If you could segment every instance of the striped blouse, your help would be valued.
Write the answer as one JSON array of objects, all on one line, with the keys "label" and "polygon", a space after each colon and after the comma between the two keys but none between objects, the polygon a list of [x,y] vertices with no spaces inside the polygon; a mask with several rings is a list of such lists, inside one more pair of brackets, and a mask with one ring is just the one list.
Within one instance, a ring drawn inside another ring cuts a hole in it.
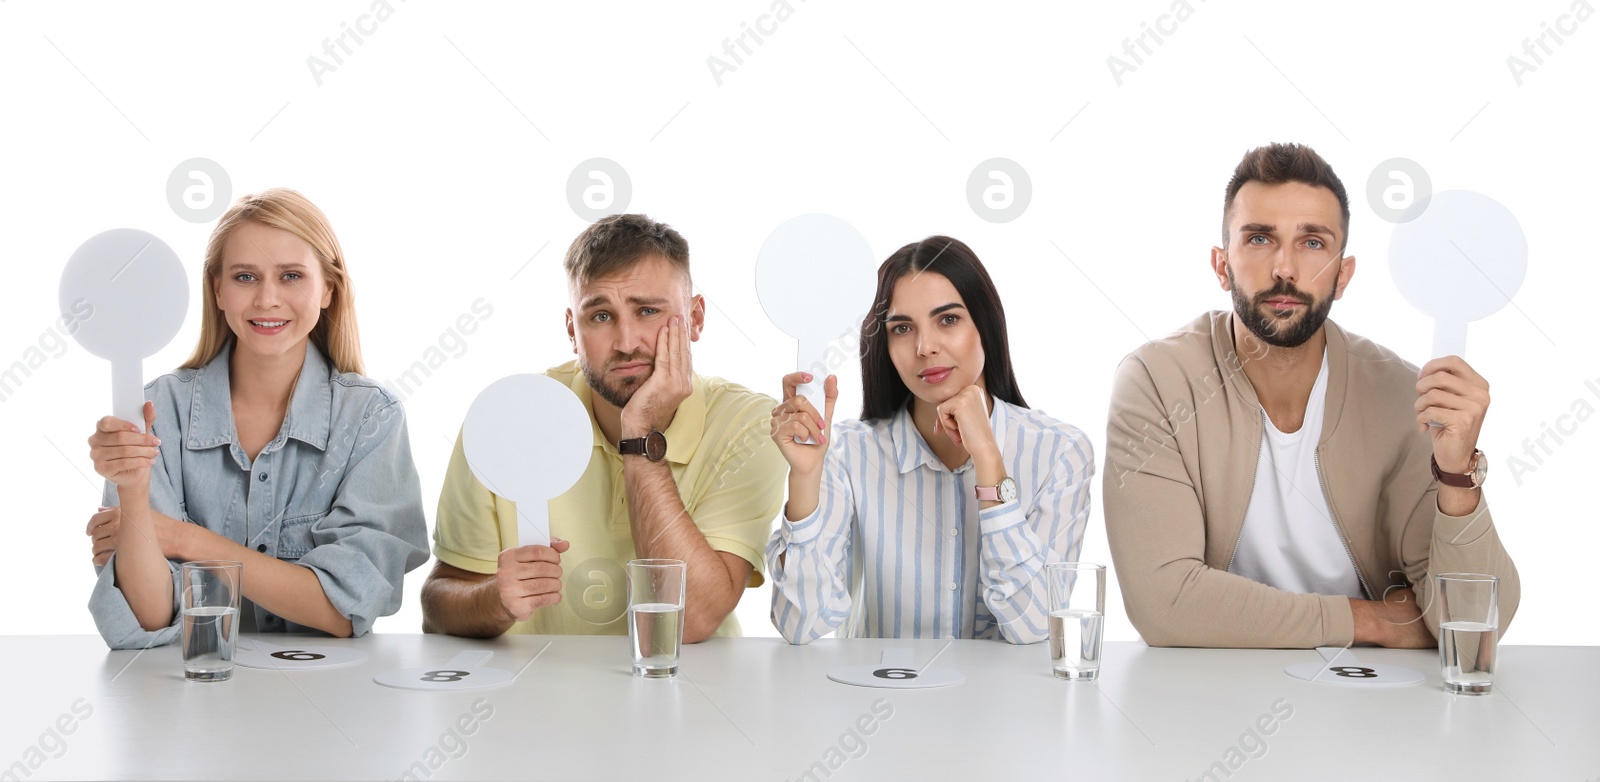
[{"label": "striped blouse", "polygon": [[892,418],[869,424],[854,420],[836,424],[826,457],[818,509],[805,519],[781,521],[765,549],[773,593],[772,619],[780,632],[791,643],[806,643],[837,629],[840,637],[1002,638],[1011,643],[1033,643],[1046,637],[1048,597],[1042,573],[1045,563],[1077,559],[1090,509],[1090,482],[1094,472],[1092,445],[1081,430],[1041,413],[996,399],[990,420],[1008,474],[1017,484],[1018,500],[981,511],[975,495],[975,470],[970,460],[952,473],[933,453],[914,426],[907,405]]}]

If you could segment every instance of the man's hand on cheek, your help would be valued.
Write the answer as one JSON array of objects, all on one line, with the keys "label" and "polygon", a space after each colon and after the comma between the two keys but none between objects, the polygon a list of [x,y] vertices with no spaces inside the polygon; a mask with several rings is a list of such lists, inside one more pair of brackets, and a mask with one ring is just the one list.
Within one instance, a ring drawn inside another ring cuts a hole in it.
[{"label": "man's hand on cheek", "polygon": [[622,435],[625,439],[643,436],[652,431],[665,431],[678,407],[692,392],[692,370],[689,347],[690,341],[685,317],[675,315],[660,331],[657,336],[654,366],[650,376],[634,394],[622,412]]}]

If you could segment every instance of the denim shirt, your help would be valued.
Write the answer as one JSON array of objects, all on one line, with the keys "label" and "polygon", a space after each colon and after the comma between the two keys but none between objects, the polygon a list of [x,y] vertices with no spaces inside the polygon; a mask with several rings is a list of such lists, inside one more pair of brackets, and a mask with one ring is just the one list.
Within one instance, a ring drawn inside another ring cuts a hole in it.
[{"label": "denim shirt", "polygon": [[[351,620],[354,636],[368,632],[377,617],[395,613],[401,605],[404,574],[428,561],[426,525],[418,476],[412,459],[403,408],[399,400],[379,384],[358,374],[335,372],[314,344],[309,343],[280,432],[250,461],[238,441],[230,395],[230,343],[206,366],[165,375],[145,386],[146,398],[156,405],[155,435],[162,441],[151,473],[150,506],[169,517],[198,525],[251,549],[312,569],[333,607]],[[176,641],[180,624],[179,562],[169,561],[174,581],[173,624],[156,632],[142,629],[114,579],[115,554],[98,572],[89,607],[100,633],[113,649],[146,648]],[[243,625],[262,632],[321,632],[287,621],[242,597]],[[104,505],[118,505],[116,486],[107,481]]]}]

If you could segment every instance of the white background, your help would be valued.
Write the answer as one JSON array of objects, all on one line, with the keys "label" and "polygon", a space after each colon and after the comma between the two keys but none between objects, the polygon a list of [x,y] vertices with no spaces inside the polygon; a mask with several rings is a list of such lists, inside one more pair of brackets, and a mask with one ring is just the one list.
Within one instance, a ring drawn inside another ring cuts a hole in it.
[{"label": "white background", "polygon": [[[1531,263],[1515,305],[1471,326],[1468,359],[1493,382],[1493,403],[1479,444],[1492,458],[1489,494],[1502,538],[1522,571],[1523,603],[1507,639],[1516,643],[1600,644],[1593,606],[1592,563],[1600,537],[1592,507],[1600,424],[1584,421],[1533,470],[1514,477],[1506,461],[1581,400],[1600,410],[1584,380],[1600,378],[1592,342],[1596,273],[1594,97],[1600,22],[1584,21],[1517,85],[1506,60],[1570,9],[1567,0],[1491,5],[1385,2],[1291,7],[1281,3],[1194,0],[1192,14],[1117,85],[1106,60],[1172,8],[1166,0],[1111,4],[899,5],[891,7],[795,0],[793,13],[718,86],[706,60],[770,8],[767,0],[681,4],[484,6],[396,0],[393,14],[317,85],[306,60],[370,9],[368,0],[303,4],[74,5],[6,0],[0,6],[0,221],[8,251],[0,371],[43,342],[46,360],[0,401],[7,542],[0,549],[1,632],[94,632],[85,604],[93,578],[84,526],[100,494],[83,442],[110,402],[107,364],[50,338],[62,265],[81,240],[110,227],[142,227],[174,246],[196,280],[210,224],[182,220],[166,200],[166,180],[180,161],[204,156],[226,168],[236,195],[282,184],[303,191],[329,214],[351,263],[369,374],[393,380],[481,297],[494,314],[405,404],[430,522],[451,441],[477,391],[498,377],[567,360],[561,253],[585,224],[567,204],[566,179],[580,161],[601,156],[624,165],[634,186],[629,208],[673,224],[691,241],[696,284],[713,304],[694,366],[775,395],[795,344],[767,321],[754,294],[753,261],[764,237],[787,217],[820,210],[853,222],[882,259],[903,243],[941,232],[971,243],[994,276],[1008,310],[1014,360],[1028,402],[1089,432],[1102,466],[1109,377],[1122,355],[1207,310],[1229,306],[1206,266],[1218,234],[1223,186],[1242,152],[1267,141],[1304,141],[1331,161],[1350,191],[1356,278],[1332,317],[1419,364],[1428,357],[1431,323],[1403,302],[1389,278],[1388,224],[1368,205],[1366,181],[1380,161],[1404,156],[1427,168],[1435,189],[1476,189],[1509,207],[1526,233]],[[966,199],[966,180],[980,160],[1012,158],[1029,171],[1034,197],[1022,217],[1002,225],[980,220]],[[147,377],[172,369],[192,350],[199,323],[197,293],[183,332],[146,365]],[[423,568],[408,577],[405,607],[376,630],[417,632]],[[748,634],[772,635],[766,589],[747,593],[738,610]],[[1097,483],[1084,558],[1109,562]],[[1113,586],[1106,633],[1114,640],[1135,638]],[[859,371],[844,370],[841,419],[859,409]],[[827,297],[827,279],[794,291],[795,297]]]}]

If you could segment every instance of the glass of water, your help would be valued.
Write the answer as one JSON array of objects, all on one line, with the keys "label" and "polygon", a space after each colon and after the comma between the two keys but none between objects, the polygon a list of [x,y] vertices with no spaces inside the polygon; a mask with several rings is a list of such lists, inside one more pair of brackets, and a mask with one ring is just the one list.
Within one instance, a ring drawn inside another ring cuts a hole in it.
[{"label": "glass of water", "polygon": [[1479,695],[1489,693],[1492,688],[1498,645],[1498,577],[1492,575],[1463,573],[1444,573],[1436,576],[1441,628],[1439,647],[1444,688],[1451,693]]},{"label": "glass of water", "polygon": [[1055,678],[1071,680],[1095,680],[1099,674],[1106,581],[1106,566],[1097,564],[1076,562],[1048,563],[1045,573],[1048,587],[1049,611],[1049,648]]},{"label": "glass of water", "polygon": [[191,681],[225,681],[231,678],[241,596],[242,563],[235,561],[205,560],[183,563],[180,571],[182,638],[182,656],[186,680]]},{"label": "glass of water", "polygon": [[627,563],[625,569],[629,595],[628,624],[634,675],[647,678],[665,678],[674,676],[678,672],[680,646],[682,641],[682,617],[686,584],[686,565],[682,560],[662,559],[638,559]]}]

